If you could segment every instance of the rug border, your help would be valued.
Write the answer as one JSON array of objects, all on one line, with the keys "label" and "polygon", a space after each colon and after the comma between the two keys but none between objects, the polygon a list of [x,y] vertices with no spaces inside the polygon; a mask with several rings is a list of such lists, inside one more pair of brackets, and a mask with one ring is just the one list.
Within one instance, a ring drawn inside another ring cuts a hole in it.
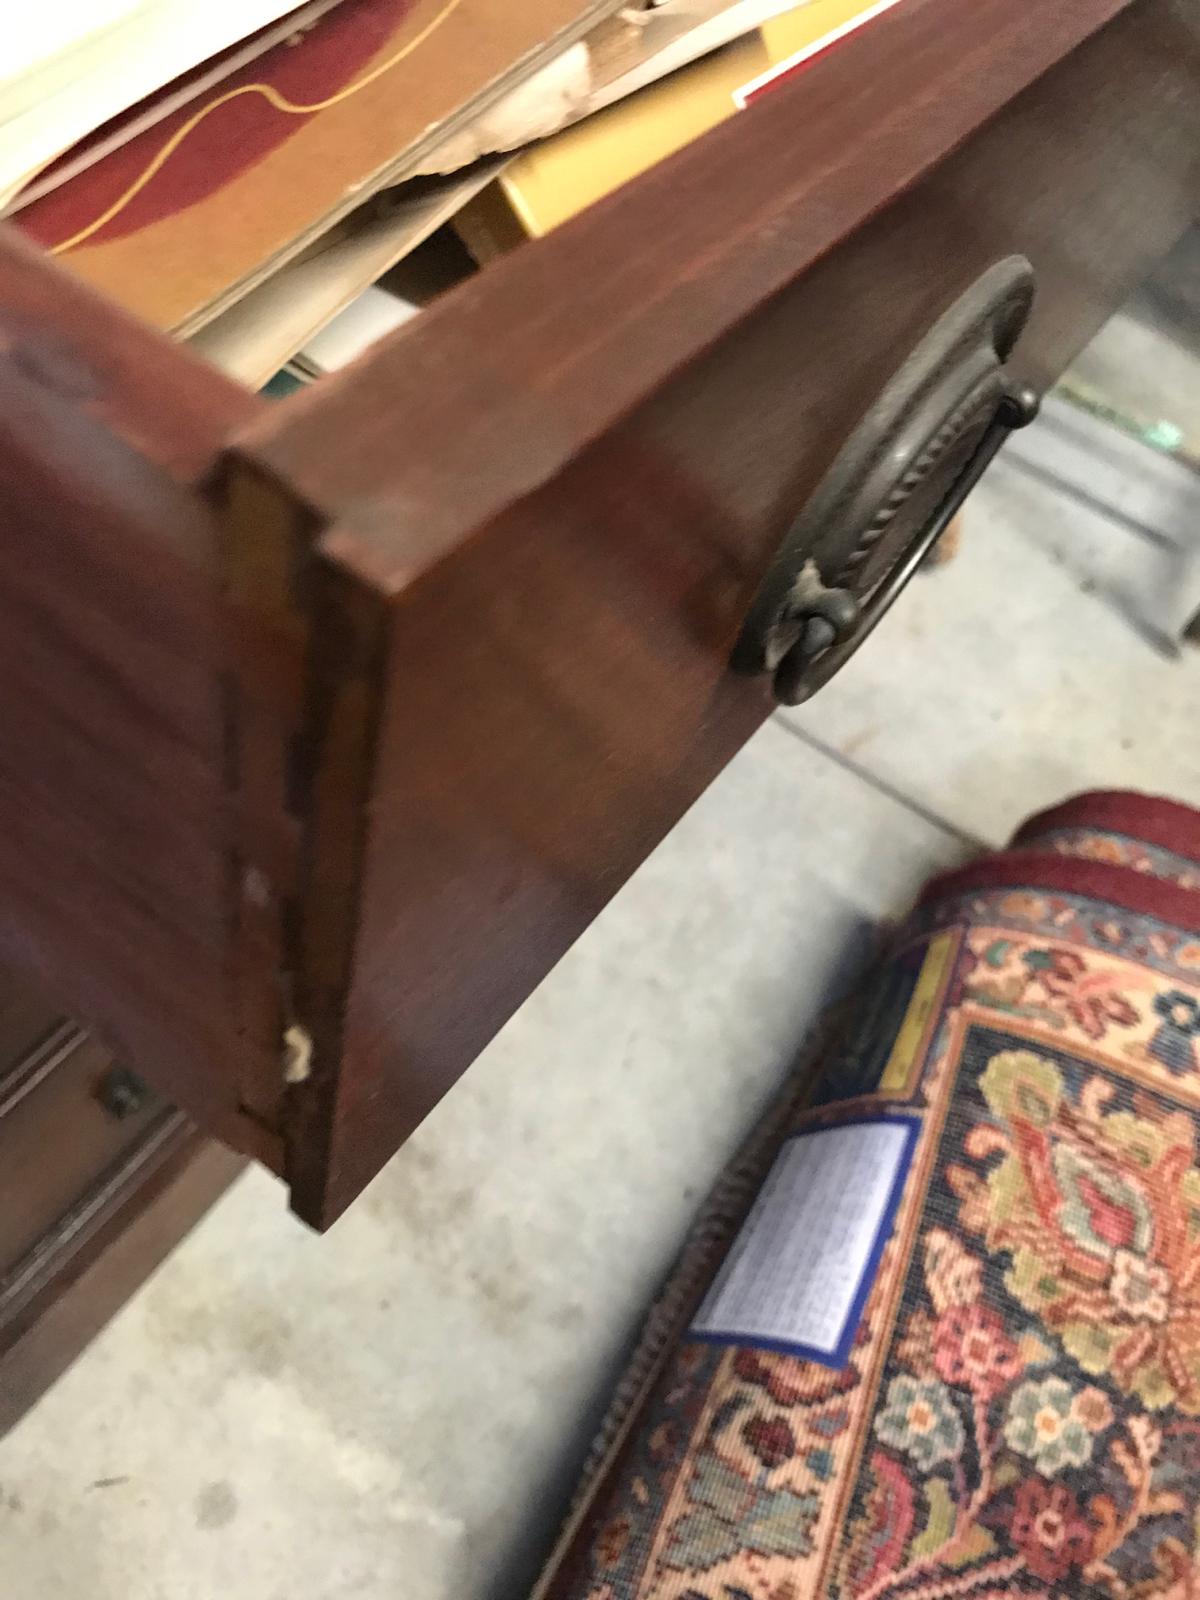
[{"label": "rug border", "polygon": [[1010,848],[1021,848],[1036,838],[1053,831],[1078,828],[1109,832],[1200,861],[1200,811],[1181,802],[1133,791],[1097,790],[1078,794],[1027,819],[1013,835]]},{"label": "rug border", "polygon": [[1033,893],[1059,892],[1079,896],[1132,913],[1152,917],[1190,933],[1200,934],[1200,891],[1183,888],[1177,883],[1126,867],[1029,848],[1011,850],[935,877],[923,889],[917,905],[925,907],[972,892],[1001,888],[1021,888]]}]

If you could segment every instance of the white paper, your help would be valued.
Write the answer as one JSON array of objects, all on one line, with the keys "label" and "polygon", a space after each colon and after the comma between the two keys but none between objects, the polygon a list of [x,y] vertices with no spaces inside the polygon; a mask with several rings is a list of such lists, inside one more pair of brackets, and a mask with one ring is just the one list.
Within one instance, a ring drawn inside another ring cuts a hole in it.
[{"label": "white paper", "polygon": [[875,4],[771,67],[733,93],[733,99],[739,109],[745,110],[759,92],[775,81],[785,77],[797,68],[899,3],[899,0],[876,0]]},{"label": "white paper", "polygon": [[317,373],[333,371],[352,362],[371,345],[417,314],[419,306],[375,286],[370,286],[360,294],[306,344],[299,358],[303,366]]},{"label": "white paper", "polygon": [[[403,189],[392,192],[398,197],[393,210],[381,214],[372,203],[364,219],[333,236],[328,243],[287,264],[221,314],[204,324],[188,339],[193,348],[233,378],[257,389],[302,349],[311,349],[311,342],[359,294],[416,250],[502,169],[500,162],[474,167],[471,172],[405,198]],[[400,297],[421,304],[419,294],[404,295]],[[385,332],[397,323],[382,325]],[[333,365],[340,364],[335,351]]]},{"label": "white paper", "polygon": [[692,1324],[692,1334],[708,1338],[789,1348],[818,1359],[845,1359],[890,1221],[890,1210],[909,1163],[915,1130],[912,1119],[892,1118],[834,1126],[797,1135],[784,1146],[727,1260]]},{"label": "white paper", "polygon": [[19,9],[5,24],[4,48],[0,55],[0,202],[6,202],[23,182],[85,135],[165,84],[298,7],[302,0],[44,0],[44,4]]}]

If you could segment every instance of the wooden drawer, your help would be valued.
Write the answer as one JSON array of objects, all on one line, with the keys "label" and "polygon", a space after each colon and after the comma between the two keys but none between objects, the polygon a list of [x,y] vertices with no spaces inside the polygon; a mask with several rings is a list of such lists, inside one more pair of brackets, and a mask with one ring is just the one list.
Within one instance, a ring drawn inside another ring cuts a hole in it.
[{"label": "wooden drawer", "polygon": [[0,973],[0,1172],[3,1176],[3,1204],[0,1208],[0,1432],[75,1354],[236,1173],[238,1162],[217,1146],[207,1149],[187,1117],[164,1101],[27,982]]},{"label": "wooden drawer", "polygon": [[78,1233],[109,1182],[117,1180],[133,1152],[144,1158],[148,1134],[152,1145],[170,1142],[184,1119],[111,1057],[106,1048],[72,1022],[59,1021],[15,1060],[0,1082],[0,1163],[15,1203],[6,1204],[0,1217],[0,1301],[12,1307],[27,1294],[37,1277],[36,1256],[56,1229]]},{"label": "wooden drawer", "polygon": [[338,377],[270,409],[106,305],[9,237],[0,264],[0,493],[8,542],[0,652],[0,954],[55,989],[202,1126],[282,1173],[301,1217],[325,1227],[359,1191],[771,708],[769,680],[732,673],[730,657],[780,540],[891,377],[952,303],[997,262],[1024,256],[1037,280],[1033,309],[1010,364],[1021,383],[1042,391],[1195,215],[1200,194],[1200,22],[1183,0],[1064,0],[1030,18],[1004,0],[908,0],[793,82],[567,226],[491,267]]}]

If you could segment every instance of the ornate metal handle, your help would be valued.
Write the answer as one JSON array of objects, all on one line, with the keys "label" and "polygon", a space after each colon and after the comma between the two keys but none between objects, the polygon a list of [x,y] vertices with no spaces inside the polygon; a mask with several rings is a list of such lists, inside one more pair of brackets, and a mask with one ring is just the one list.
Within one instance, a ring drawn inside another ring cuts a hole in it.
[{"label": "ornate metal handle", "polygon": [[1011,257],[993,265],[936,323],[880,395],[792,525],[754,603],[732,658],[737,671],[773,674],[775,695],[783,704],[801,704],[832,678],[881,620],[970,493],[1010,431],[1031,421],[1039,408],[1035,392],[1014,382],[1003,366],[1027,319],[1033,296],[1033,272],[1025,258]]}]

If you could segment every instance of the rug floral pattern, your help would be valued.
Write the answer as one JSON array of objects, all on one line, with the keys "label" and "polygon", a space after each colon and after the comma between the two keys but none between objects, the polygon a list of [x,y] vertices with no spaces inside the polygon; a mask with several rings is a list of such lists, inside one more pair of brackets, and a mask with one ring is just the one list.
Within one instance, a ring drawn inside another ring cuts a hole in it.
[{"label": "rug floral pattern", "polygon": [[681,1344],[647,1404],[631,1445],[609,1471],[576,1561],[546,1593],[557,1600],[985,1600],[1016,1594],[1035,1600],[1200,1600],[1200,940],[1069,896],[993,892],[926,913],[926,924],[962,930],[956,959],[909,1103],[924,1114],[921,1153],[848,1365],[842,1372],[762,1349]]},{"label": "rug floral pattern", "polygon": [[863,1474],[831,1591],[864,1600],[941,1595],[953,1577],[953,1592],[1133,1596],[1191,1596],[1200,1485],[1200,1177],[1195,1114],[1053,1051],[1014,1044],[1002,1034],[978,1026],[971,1031],[922,1231],[872,1425]]}]

